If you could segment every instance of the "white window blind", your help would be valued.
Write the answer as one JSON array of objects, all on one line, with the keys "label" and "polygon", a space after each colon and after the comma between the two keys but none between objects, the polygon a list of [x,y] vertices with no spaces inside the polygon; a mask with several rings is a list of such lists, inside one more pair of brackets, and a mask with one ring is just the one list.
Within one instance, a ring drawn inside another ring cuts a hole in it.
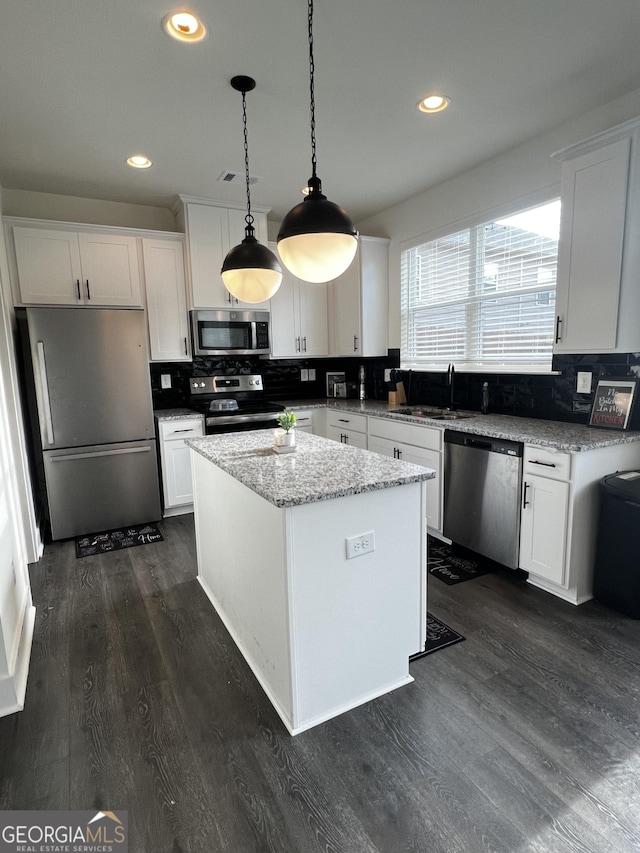
[{"label": "white window blind", "polygon": [[401,254],[401,361],[404,368],[439,368],[453,361],[458,369],[535,371],[550,369],[555,315],[555,293],[560,200],[503,219],[479,225],[409,249]]}]

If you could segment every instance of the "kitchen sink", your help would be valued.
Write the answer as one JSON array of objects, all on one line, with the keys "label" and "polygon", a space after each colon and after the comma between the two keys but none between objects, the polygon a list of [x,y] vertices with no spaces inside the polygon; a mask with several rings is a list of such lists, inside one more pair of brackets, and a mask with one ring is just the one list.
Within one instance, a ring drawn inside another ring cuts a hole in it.
[{"label": "kitchen sink", "polygon": [[434,407],[422,406],[411,406],[390,410],[391,413],[407,415],[414,417],[425,418],[440,420],[450,420],[467,419],[476,416],[470,413],[457,412]]}]

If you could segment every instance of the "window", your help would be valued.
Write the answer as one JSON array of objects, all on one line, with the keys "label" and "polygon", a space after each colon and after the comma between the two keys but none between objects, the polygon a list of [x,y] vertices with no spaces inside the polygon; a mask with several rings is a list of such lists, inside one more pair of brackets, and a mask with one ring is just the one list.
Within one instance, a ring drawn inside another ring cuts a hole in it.
[{"label": "window", "polygon": [[438,369],[452,361],[460,369],[532,372],[550,370],[555,316],[555,294],[560,200],[542,206],[445,236],[404,251],[401,257],[401,361],[404,368]]}]

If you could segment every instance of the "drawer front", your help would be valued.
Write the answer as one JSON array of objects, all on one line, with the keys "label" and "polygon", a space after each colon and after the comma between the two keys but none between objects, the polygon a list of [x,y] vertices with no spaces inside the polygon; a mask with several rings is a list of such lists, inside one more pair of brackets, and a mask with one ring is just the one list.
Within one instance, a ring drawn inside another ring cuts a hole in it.
[{"label": "drawer front", "polygon": [[560,451],[545,447],[540,447],[533,445],[525,445],[523,459],[523,474],[534,474],[552,479],[569,481],[571,476],[571,454],[564,451]]},{"label": "drawer front", "polygon": [[369,435],[388,439],[392,441],[399,442],[438,451],[442,451],[442,443],[443,429],[433,427],[410,424],[389,419],[370,417],[368,427]]},{"label": "drawer front", "polygon": [[309,410],[296,409],[292,409],[296,417],[297,422],[295,427],[299,430],[313,431],[313,411],[309,409]]},{"label": "drawer front", "polygon": [[203,419],[192,418],[188,419],[167,421],[159,423],[159,430],[161,441],[175,440],[196,437],[204,436],[204,424]]},{"label": "drawer front", "polygon": [[346,412],[336,411],[329,411],[327,415],[327,427],[334,427],[343,431],[354,431],[361,432],[366,434],[367,430],[367,417],[363,415]]}]

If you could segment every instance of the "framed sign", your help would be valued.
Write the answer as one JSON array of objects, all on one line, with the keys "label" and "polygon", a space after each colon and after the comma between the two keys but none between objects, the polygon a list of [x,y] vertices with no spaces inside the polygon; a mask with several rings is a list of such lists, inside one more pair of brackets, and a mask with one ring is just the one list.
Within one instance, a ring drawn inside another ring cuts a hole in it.
[{"label": "framed sign", "polygon": [[636,389],[636,379],[625,379],[611,380],[599,380],[595,393],[589,422],[589,426],[623,430],[627,430],[629,427]]}]

